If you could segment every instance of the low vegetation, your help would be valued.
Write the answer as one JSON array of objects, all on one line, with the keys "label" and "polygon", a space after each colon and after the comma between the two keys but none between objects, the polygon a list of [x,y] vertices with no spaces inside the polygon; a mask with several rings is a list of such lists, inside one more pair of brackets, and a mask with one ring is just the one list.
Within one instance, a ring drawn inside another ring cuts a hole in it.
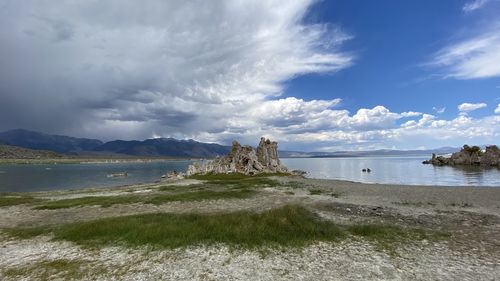
[{"label": "low vegetation", "polygon": [[408,201],[404,200],[406,201],[396,202],[392,202],[393,204],[403,206],[410,206],[419,207],[430,206],[434,206],[437,204],[430,202],[416,202]]},{"label": "low vegetation", "polygon": [[240,189],[245,188],[277,187],[282,185],[278,180],[272,179],[268,177],[275,176],[284,176],[285,174],[278,173],[266,174],[259,174],[252,176],[248,176],[243,174],[237,173],[233,173],[229,174],[216,174],[194,175],[189,178],[206,181],[210,185],[214,185]]},{"label": "low vegetation", "polygon": [[210,245],[219,243],[251,249],[264,247],[301,247],[317,241],[333,241],[352,236],[367,238],[374,241],[384,243],[393,243],[408,239],[423,239],[429,237],[426,232],[412,229],[405,229],[393,226],[379,225],[339,225],[321,219],[314,213],[301,206],[295,205],[290,205],[260,213],[246,211],[218,214],[147,214],[103,219],[87,222],[79,222],[53,227],[19,228],[5,230],[8,234],[21,238],[27,238],[43,234],[52,234],[56,240],[65,240],[74,242],[84,246],[95,247],[106,245],[118,245],[134,247],[143,246],[149,246],[163,248],[175,248],[196,245]]},{"label": "low vegetation", "polygon": [[44,201],[42,200],[44,199],[35,198],[31,196],[10,196],[0,195],[0,207],[12,206],[16,205],[27,204],[35,203]]},{"label": "low vegetation", "polygon": [[237,198],[238,199],[247,198],[254,195],[256,191],[243,189],[245,190],[228,190],[222,191],[202,190],[187,192],[168,194],[138,195],[101,196],[91,196],[50,201],[36,207],[33,209],[58,209],[75,207],[92,206],[110,207],[110,206],[118,204],[129,204],[138,203],[159,205],[167,202],[180,201],[182,202],[191,201],[212,200]]},{"label": "low vegetation", "polygon": [[[20,280],[29,277],[42,281],[57,280],[75,280],[86,279],[89,272],[88,261],[82,260],[57,259],[53,260],[48,260],[40,261],[30,264],[12,267],[5,269],[1,272],[7,277],[16,280]],[[106,269],[102,266],[96,265],[92,265],[92,273],[105,273]]]}]

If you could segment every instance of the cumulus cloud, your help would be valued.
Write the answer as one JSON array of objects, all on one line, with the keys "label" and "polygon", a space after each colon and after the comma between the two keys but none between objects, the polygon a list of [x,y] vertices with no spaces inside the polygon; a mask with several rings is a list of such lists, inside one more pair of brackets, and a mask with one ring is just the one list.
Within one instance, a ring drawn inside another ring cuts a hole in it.
[{"label": "cumulus cloud", "polygon": [[2,64],[0,71],[0,129],[21,127],[45,131],[106,138],[142,138],[154,135],[196,137],[206,133],[247,130],[242,112],[280,96],[284,82],[296,76],[309,73],[334,72],[351,66],[354,56],[340,49],[343,42],[352,38],[337,26],[320,24],[304,24],[303,19],[314,0],[284,1],[170,1],[125,2],[114,0],[104,2],[96,1],[61,2],[29,1],[4,1],[0,14],[0,60]]},{"label": "cumulus cloud", "polygon": [[495,114],[500,114],[500,105],[499,103],[494,111]]},{"label": "cumulus cloud", "polygon": [[459,105],[457,107],[460,112],[468,112],[476,110],[483,108],[487,106],[487,104],[483,103],[463,103]]},{"label": "cumulus cloud", "polygon": [[463,7],[463,11],[467,13],[470,12],[477,10],[481,8],[489,2],[491,1],[489,0],[472,0],[464,5]]}]

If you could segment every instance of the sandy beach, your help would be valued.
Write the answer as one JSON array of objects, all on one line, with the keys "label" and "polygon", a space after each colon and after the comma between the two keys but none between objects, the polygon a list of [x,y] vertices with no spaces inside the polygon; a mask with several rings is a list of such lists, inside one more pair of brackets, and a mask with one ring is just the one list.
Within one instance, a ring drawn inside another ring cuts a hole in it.
[{"label": "sandy beach", "polygon": [[[62,225],[105,218],[154,213],[175,214],[197,213],[202,214],[214,214],[244,211],[260,213],[287,205],[301,205],[326,221],[342,225],[370,224],[395,226],[405,230],[415,228],[446,234],[438,239],[422,239],[394,243],[389,250],[380,248],[372,239],[350,236],[340,241],[331,242],[317,241],[299,249],[269,249],[264,252],[248,249],[233,249],[224,244],[210,245],[196,245],[175,249],[149,249],[145,247],[127,247],[111,245],[90,249],[69,241],[55,239],[49,234],[22,239],[2,231],[0,238],[0,279],[5,280],[39,280],[48,274],[60,279],[105,280],[364,280],[500,280],[500,187],[445,187],[366,184],[333,180],[306,179],[294,177],[273,177],[279,185],[256,188],[256,193],[246,198],[230,198],[210,200],[176,201],[154,204],[135,202],[128,204],[114,204],[105,207],[93,204],[53,209],[36,208],[41,203],[90,197],[151,196],[170,186],[180,189],[204,185],[202,180],[182,180],[177,182],[148,184],[115,188],[30,193],[31,197],[42,201],[0,207],[0,230]],[[62,269],[52,266],[50,261],[62,261],[67,265]],[[3,194],[8,197],[15,197],[23,194]]]}]

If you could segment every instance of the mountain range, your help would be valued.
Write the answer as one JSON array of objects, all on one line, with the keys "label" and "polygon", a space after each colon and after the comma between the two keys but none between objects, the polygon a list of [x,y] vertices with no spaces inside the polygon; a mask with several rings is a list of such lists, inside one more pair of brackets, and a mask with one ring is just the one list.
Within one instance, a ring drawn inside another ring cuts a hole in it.
[{"label": "mountain range", "polygon": [[[110,141],[105,143],[96,139],[80,138],[58,135],[53,135],[21,129],[17,129],[0,133],[0,144],[8,145],[30,149],[39,150],[45,150],[74,156],[83,155],[115,155],[150,157],[178,157],[209,158],[227,154],[230,150],[230,146],[225,146],[212,143],[204,143],[191,140],[179,140],[172,138],[163,138],[147,139],[142,141],[132,140],[131,141],[119,140]],[[279,151],[280,156],[285,158],[290,157],[303,158],[310,157],[314,158],[327,157],[351,157],[374,156],[402,156],[440,154],[444,154],[454,152],[459,148],[449,147],[429,150],[391,150],[357,151],[315,152]]]}]

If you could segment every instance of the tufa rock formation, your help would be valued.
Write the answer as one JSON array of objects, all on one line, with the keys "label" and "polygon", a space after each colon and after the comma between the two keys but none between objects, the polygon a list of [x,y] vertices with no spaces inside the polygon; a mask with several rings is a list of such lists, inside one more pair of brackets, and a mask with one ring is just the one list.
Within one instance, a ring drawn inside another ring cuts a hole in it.
[{"label": "tufa rock formation", "polygon": [[464,145],[462,149],[458,152],[453,153],[449,158],[442,156],[437,156],[433,154],[430,160],[423,161],[423,164],[431,164],[440,166],[447,165],[474,165],[491,166],[495,166],[500,167],[500,149],[495,145],[487,146],[484,152],[477,146],[472,146]]},{"label": "tufa rock formation", "polygon": [[242,146],[237,141],[233,141],[230,153],[226,156],[212,160],[194,163],[188,167],[187,174],[188,175],[214,173],[242,173],[248,175],[252,175],[260,173],[288,173],[288,169],[282,165],[281,165],[278,154],[277,142],[273,142],[262,137],[261,140],[256,150],[255,150],[250,146]]}]

